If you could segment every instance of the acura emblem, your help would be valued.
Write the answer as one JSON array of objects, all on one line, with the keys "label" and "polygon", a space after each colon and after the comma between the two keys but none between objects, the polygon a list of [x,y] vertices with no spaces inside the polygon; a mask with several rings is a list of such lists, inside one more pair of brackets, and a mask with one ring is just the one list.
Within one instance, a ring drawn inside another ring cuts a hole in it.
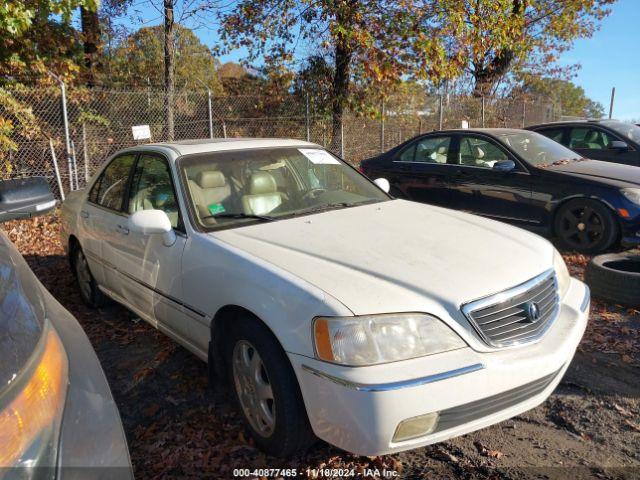
[{"label": "acura emblem", "polygon": [[536,323],[540,319],[541,313],[538,304],[534,302],[527,302],[524,306],[524,311],[527,317],[527,320],[532,323]]}]

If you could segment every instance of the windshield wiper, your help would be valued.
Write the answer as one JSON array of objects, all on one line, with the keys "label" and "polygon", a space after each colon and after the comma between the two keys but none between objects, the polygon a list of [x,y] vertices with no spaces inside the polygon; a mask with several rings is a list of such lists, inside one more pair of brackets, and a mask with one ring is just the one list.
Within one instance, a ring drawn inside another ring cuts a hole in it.
[{"label": "windshield wiper", "polygon": [[243,219],[257,219],[263,221],[273,221],[277,219],[271,216],[263,215],[252,214],[240,213],[220,213],[216,214],[208,215],[200,219],[204,219],[213,218],[215,219],[220,218]]},{"label": "windshield wiper", "polygon": [[374,199],[363,200],[365,201],[355,202],[337,202],[320,205],[312,207],[292,213],[292,215],[301,215],[318,212],[336,209],[352,207],[362,205],[369,203],[374,203],[378,201]]}]

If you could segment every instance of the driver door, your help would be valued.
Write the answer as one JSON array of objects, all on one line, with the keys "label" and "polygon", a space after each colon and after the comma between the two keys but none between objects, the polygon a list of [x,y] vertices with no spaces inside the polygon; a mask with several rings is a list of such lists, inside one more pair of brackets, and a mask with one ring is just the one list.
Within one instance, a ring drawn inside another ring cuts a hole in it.
[{"label": "driver door", "polygon": [[[455,204],[457,208],[485,216],[521,224],[533,223],[531,215],[531,183],[530,176],[518,162],[503,148],[495,141],[489,137],[468,134],[459,136],[458,148],[455,158],[455,175],[452,181],[452,188],[455,198]],[[493,168],[496,162],[510,160],[516,163],[515,169],[508,172],[498,171]]]},{"label": "driver door", "polygon": [[140,210],[155,209],[164,211],[170,219],[176,235],[176,242],[170,246],[163,244],[163,235],[146,235],[130,231],[125,227],[110,248],[116,253],[113,257],[120,277],[120,287],[119,292],[136,313],[157,327],[172,327],[172,322],[181,323],[183,313],[181,308],[182,288],[181,261],[186,239],[183,231],[172,174],[167,160],[158,154],[141,154],[134,168],[126,206],[127,217]]}]

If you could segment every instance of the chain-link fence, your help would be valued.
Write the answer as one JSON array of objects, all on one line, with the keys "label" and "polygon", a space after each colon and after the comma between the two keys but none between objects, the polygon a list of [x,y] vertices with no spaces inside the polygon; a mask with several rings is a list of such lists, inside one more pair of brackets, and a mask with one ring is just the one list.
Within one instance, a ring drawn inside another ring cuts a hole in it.
[{"label": "chain-link fence", "polygon": [[[365,158],[378,154],[418,134],[437,129],[460,127],[463,120],[473,127],[517,127],[554,120],[558,116],[551,102],[544,99],[526,97],[491,98],[445,95],[394,96],[380,101],[376,109],[369,109],[366,115],[349,112],[343,116],[342,124],[335,129],[330,115],[319,114],[331,110],[325,105],[313,105],[312,95],[290,93],[278,96],[212,96],[209,91],[175,91],[173,104],[175,140],[200,138],[239,137],[282,137],[306,140],[322,145],[354,164]],[[51,179],[53,190],[59,193],[83,187],[99,165],[117,150],[140,143],[133,139],[131,126],[150,125],[151,141],[166,141],[171,137],[166,122],[165,92],[156,90],[108,90],[72,88],[63,89],[62,85],[49,87],[5,87],[19,103],[30,108],[39,127],[37,135],[13,135],[18,150],[9,152],[3,177],[42,175]]]}]

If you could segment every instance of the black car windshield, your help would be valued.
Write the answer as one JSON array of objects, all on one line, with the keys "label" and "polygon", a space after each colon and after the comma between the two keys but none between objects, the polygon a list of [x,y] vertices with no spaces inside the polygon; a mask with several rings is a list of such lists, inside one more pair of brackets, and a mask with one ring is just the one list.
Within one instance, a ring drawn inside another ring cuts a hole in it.
[{"label": "black car windshield", "polygon": [[610,128],[625,138],[630,140],[636,143],[640,143],[640,127],[632,123],[613,120],[602,121],[602,124]]},{"label": "black car windshield", "polygon": [[578,154],[549,138],[535,132],[521,130],[515,131],[500,132],[495,135],[500,141],[509,147],[527,162],[533,166],[542,168],[554,165],[558,165],[572,161],[582,159]]},{"label": "black car windshield", "polygon": [[215,152],[184,157],[178,163],[196,221],[205,229],[255,222],[271,221],[287,217],[389,200],[388,196],[374,184],[332,154],[320,148],[302,148],[279,147]]}]

